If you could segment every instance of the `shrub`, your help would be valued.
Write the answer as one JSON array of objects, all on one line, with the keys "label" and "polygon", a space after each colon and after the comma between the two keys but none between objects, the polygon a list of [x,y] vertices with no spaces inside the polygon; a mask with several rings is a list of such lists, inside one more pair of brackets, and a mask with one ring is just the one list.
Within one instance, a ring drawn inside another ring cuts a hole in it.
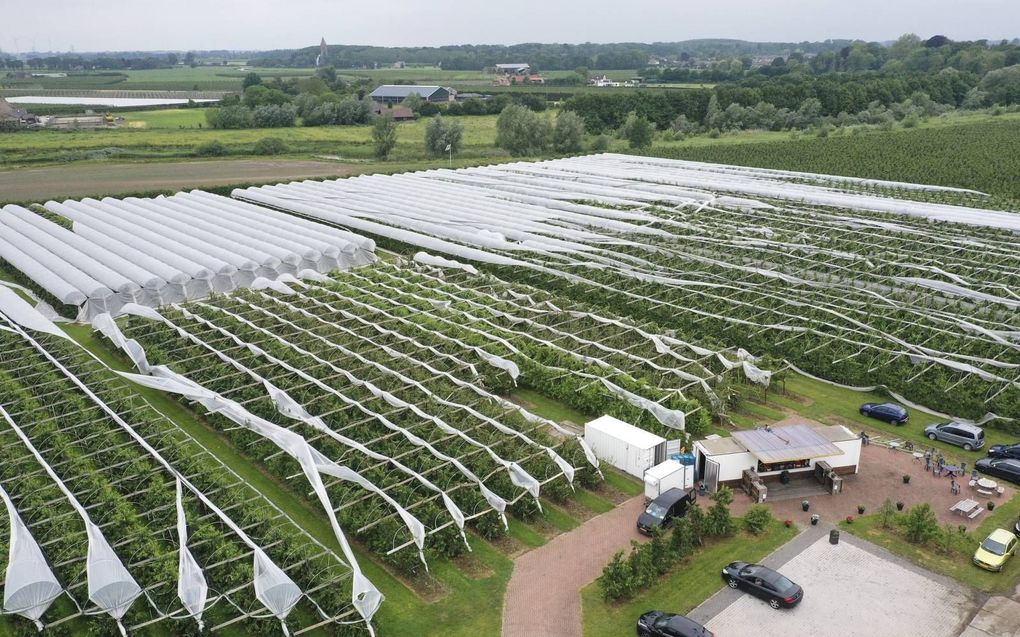
[{"label": "shrub", "polygon": [[[425,143],[426,153],[431,157],[447,157],[451,152],[455,155],[460,151],[463,137],[463,125],[459,122],[448,119],[444,120],[442,116],[437,114],[431,119],[426,127],[425,136]],[[447,146],[451,147],[450,151],[446,150]]]},{"label": "shrub", "polygon": [[557,117],[553,133],[553,148],[558,153],[576,153],[581,151],[585,130],[583,121],[577,114],[570,111],[561,111]]},{"label": "shrub", "polygon": [[253,147],[252,153],[256,155],[275,155],[285,153],[288,149],[286,144],[282,139],[275,137],[266,137],[259,140]]},{"label": "shrub", "polygon": [[297,111],[296,107],[290,104],[278,105],[267,104],[255,107],[253,111],[253,123],[255,127],[262,128],[266,128],[289,127],[294,125],[297,115]]},{"label": "shrub", "polygon": [[689,525],[692,542],[701,545],[706,532],[707,521],[706,516],[702,508],[696,502],[688,508],[685,519]]},{"label": "shrub", "polygon": [[542,153],[548,145],[550,136],[550,126],[547,119],[520,105],[510,104],[500,113],[497,123],[496,146],[505,149],[515,156],[537,155]]},{"label": "shrub", "polygon": [[657,576],[661,576],[667,572],[672,568],[674,561],[674,557],[669,542],[660,527],[654,527],[652,531],[652,540],[640,549],[649,552],[652,569]]},{"label": "shrub", "polygon": [[[670,548],[673,553],[675,559],[683,559],[692,554],[694,550],[695,540],[691,522],[689,515],[676,520],[674,524],[670,540]],[[691,510],[698,507],[692,506]]]},{"label": "shrub", "polygon": [[217,140],[212,140],[196,147],[193,153],[197,156],[226,156],[229,152],[226,146],[221,142]]},{"label": "shrub", "polygon": [[628,557],[627,562],[631,569],[633,585],[635,590],[643,588],[655,581],[657,574],[652,559],[652,552],[648,550],[646,545],[639,544],[638,542],[631,541],[631,552]]},{"label": "shrub", "polygon": [[904,524],[907,540],[916,544],[923,544],[931,540],[938,532],[939,528],[935,513],[929,503],[923,503],[910,508],[905,517]]},{"label": "shrub", "polygon": [[732,491],[728,487],[722,486],[711,497],[713,504],[707,515],[705,529],[707,535],[722,537],[733,535],[737,531],[728,507],[733,499]]},{"label": "shrub", "polygon": [[387,158],[389,154],[395,146],[397,142],[397,125],[393,118],[387,115],[383,115],[375,119],[372,129],[372,136],[374,144],[374,153],[377,158],[383,159]]},{"label": "shrub", "polygon": [[617,551],[605,567],[599,581],[603,599],[607,601],[613,601],[627,598],[632,595],[634,588],[633,572],[628,560],[624,559],[622,551]]},{"label": "shrub", "polygon": [[611,141],[609,137],[605,135],[597,135],[592,141],[590,148],[591,151],[596,152],[605,152],[609,150]]},{"label": "shrub", "polygon": [[886,529],[891,528],[895,522],[896,514],[896,509],[891,500],[887,498],[880,507],[879,512],[879,517],[881,526]]},{"label": "shrub", "polygon": [[235,129],[252,128],[254,120],[252,111],[246,107],[241,105],[236,105],[232,106],[225,106],[217,108],[211,108],[206,111],[206,119],[210,127],[218,129]]},{"label": "shrub", "polygon": [[630,148],[635,149],[640,149],[649,147],[652,143],[653,129],[651,124],[644,116],[639,116],[635,113],[631,113],[625,122],[622,131],[622,137],[628,141]]},{"label": "shrub", "polygon": [[751,533],[755,535],[759,535],[767,528],[774,518],[769,508],[763,505],[754,505],[748,509],[744,516],[744,524],[746,529]]}]

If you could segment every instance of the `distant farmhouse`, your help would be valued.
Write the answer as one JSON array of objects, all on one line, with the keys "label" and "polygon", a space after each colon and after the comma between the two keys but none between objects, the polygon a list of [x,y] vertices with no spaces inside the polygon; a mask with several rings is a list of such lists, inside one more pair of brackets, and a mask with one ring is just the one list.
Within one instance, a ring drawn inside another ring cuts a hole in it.
[{"label": "distant farmhouse", "polygon": [[540,74],[532,73],[530,65],[525,63],[504,63],[495,65],[496,76],[492,82],[492,86],[509,86],[513,84],[544,84],[545,80]]},{"label": "distant farmhouse", "polygon": [[38,123],[37,117],[26,110],[18,107],[8,102],[2,97],[0,97],[0,130],[26,126]]},{"label": "distant farmhouse", "polygon": [[400,102],[412,95],[417,95],[430,103],[444,103],[454,101],[457,93],[451,88],[429,85],[381,85],[369,94],[370,99],[383,104]]},{"label": "distant farmhouse", "polygon": [[531,65],[523,63],[507,63],[505,64],[496,64],[495,66],[497,73],[501,73],[505,75],[523,75],[529,73]]},{"label": "distant farmhouse", "polygon": [[414,121],[416,117],[415,113],[411,109],[404,106],[396,105],[385,105],[378,102],[373,102],[372,107],[372,112],[379,117],[385,115],[392,118],[395,122]]}]

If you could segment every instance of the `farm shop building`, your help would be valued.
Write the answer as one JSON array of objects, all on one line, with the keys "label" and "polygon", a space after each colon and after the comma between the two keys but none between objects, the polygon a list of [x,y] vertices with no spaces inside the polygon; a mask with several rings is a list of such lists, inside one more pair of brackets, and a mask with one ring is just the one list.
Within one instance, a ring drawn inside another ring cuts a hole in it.
[{"label": "farm shop building", "polygon": [[790,425],[734,432],[729,438],[714,436],[695,442],[693,446],[697,476],[711,490],[720,485],[736,487],[741,484],[744,471],[750,469],[765,483],[778,482],[782,473],[787,470],[791,479],[814,478],[816,462],[824,461],[837,475],[857,474],[862,440],[843,425],[824,426]]},{"label": "farm shop building", "polygon": [[438,86],[422,85],[380,85],[368,96],[373,100],[380,103],[398,103],[412,95],[417,95],[429,102],[436,103],[443,103],[455,100],[456,92],[451,88],[446,88]]}]

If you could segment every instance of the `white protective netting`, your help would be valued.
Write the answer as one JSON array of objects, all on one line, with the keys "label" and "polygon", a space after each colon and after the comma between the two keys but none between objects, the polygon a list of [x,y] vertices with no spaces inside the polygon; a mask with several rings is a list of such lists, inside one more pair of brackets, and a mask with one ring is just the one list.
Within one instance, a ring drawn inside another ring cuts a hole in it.
[{"label": "white protective netting", "polygon": [[81,306],[80,318],[86,321],[103,312],[116,314],[125,302],[156,306],[199,298],[249,285],[257,276],[271,279],[305,270],[324,272],[364,265],[374,260],[374,241],[355,234],[254,205],[197,191],[166,197],[47,202],[44,209],[71,222],[70,229],[28,209],[13,205],[5,206],[0,215],[0,256],[64,304]]},{"label": "white protective netting", "polygon": [[24,523],[7,493],[0,486],[0,496],[6,507],[10,521],[9,557],[4,580],[3,612],[21,615],[34,622],[39,630],[44,629],[40,619],[57,597],[61,595],[63,589],[50,568],[38,544]]},{"label": "white protective netting", "polygon": [[[185,489],[194,495],[252,551],[255,577],[253,583],[257,599],[281,624],[283,631],[287,634],[286,617],[304,594],[290,578],[243,529],[177,470],[153,447],[79,379],[25,332],[18,329],[19,333],[40,353],[94,402],[141,447],[176,479],[176,529],[179,542],[178,581],[178,595],[186,612],[202,626],[202,615],[208,600],[208,587],[201,568],[187,546],[187,524],[182,498]],[[84,521],[89,542],[87,568],[89,598],[100,610],[115,619],[122,632],[126,632],[120,621],[136,599],[144,594],[85,510],[6,411],[0,406],[0,413],[65,495]],[[19,326],[67,338],[65,334],[7,288],[0,287],[0,312]],[[342,534],[339,538],[352,572],[353,584],[352,596],[354,606],[369,623],[382,601],[382,595],[361,572],[353,553]],[[140,352],[140,360],[144,361],[144,352]],[[130,378],[135,375],[122,374]]]}]

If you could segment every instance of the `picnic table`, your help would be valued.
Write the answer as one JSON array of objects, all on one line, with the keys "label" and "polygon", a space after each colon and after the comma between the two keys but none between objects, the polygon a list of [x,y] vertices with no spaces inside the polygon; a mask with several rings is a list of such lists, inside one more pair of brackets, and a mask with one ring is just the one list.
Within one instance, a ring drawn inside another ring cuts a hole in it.
[{"label": "picnic table", "polygon": [[974,518],[984,510],[978,506],[980,504],[976,501],[971,499],[962,499],[952,506],[950,510],[952,512],[957,512],[961,515],[966,515],[970,518]]},{"label": "picnic table", "polygon": [[988,478],[980,478],[976,483],[978,487],[988,490],[993,490],[998,486],[996,481],[992,480]]},{"label": "picnic table", "polygon": [[947,472],[950,475],[955,477],[957,474],[962,473],[962,467],[955,465],[943,465],[943,471]]}]

